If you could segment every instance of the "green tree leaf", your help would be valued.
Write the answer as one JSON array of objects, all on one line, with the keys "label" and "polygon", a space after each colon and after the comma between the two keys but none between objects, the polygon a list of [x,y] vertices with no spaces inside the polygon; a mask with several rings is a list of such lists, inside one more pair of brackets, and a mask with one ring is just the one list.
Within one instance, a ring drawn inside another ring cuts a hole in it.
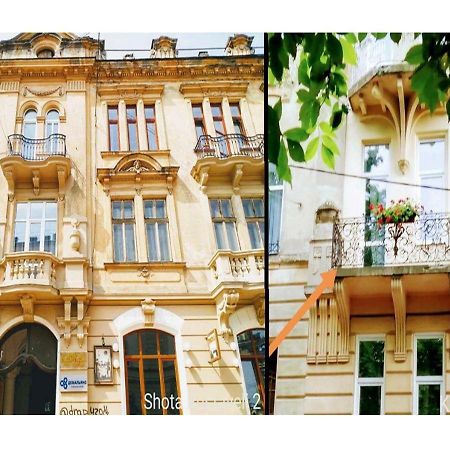
[{"label": "green tree leaf", "polygon": [[333,63],[337,65],[341,64],[343,59],[343,51],[342,46],[340,42],[333,34],[329,33],[327,36],[326,47],[330,55],[331,61]]},{"label": "green tree leaf", "polygon": [[327,134],[331,134],[333,132],[332,128],[330,124],[326,122],[321,122],[319,125],[319,126],[322,131],[323,132]]},{"label": "green tree leaf", "polygon": [[269,64],[275,78],[279,81],[281,81],[283,73],[284,68],[289,66],[289,58],[287,53],[284,47],[283,39],[280,33],[274,33],[268,42],[269,46]]},{"label": "green tree leaf", "polygon": [[292,159],[297,162],[305,162],[305,158],[304,151],[302,147],[298,142],[287,139],[289,154]]},{"label": "green tree leaf", "polygon": [[297,52],[297,42],[296,35],[293,33],[285,33],[283,34],[284,40],[284,46],[287,52],[295,59]]},{"label": "green tree leaf", "polygon": [[359,41],[358,40],[356,36],[355,33],[347,33],[346,32],[345,37],[349,43],[354,44],[355,44]]},{"label": "green tree leaf", "polygon": [[410,64],[421,64],[423,61],[423,53],[422,44],[420,44],[414,46],[410,48],[405,57],[405,60]]},{"label": "green tree leaf", "polygon": [[333,139],[327,134],[323,134],[322,137],[323,146],[327,147],[334,155],[339,155],[340,153],[339,149],[337,145]]},{"label": "green tree leaf", "polygon": [[446,104],[446,107],[447,115],[450,122],[450,99],[449,99]]},{"label": "green tree leaf", "polygon": [[318,149],[319,141],[319,137],[314,137],[308,144],[306,149],[305,156],[306,161],[313,159]]},{"label": "green tree leaf", "polygon": [[425,103],[432,113],[435,109],[439,101],[439,84],[441,80],[439,69],[435,63],[431,62],[424,65],[413,74],[411,81],[411,87],[417,94],[421,103]]},{"label": "green tree leaf", "polygon": [[289,140],[300,142],[307,140],[309,136],[307,132],[302,128],[293,128],[284,132],[284,136]]},{"label": "green tree leaf", "polygon": [[298,75],[299,82],[308,87],[310,83],[310,79],[308,73],[308,64],[306,58],[303,58],[299,64]]},{"label": "green tree leaf", "polygon": [[342,110],[338,110],[333,112],[330,120],[332,129],[337,129],[341,123],[342,121],[343,114]]},{"label": "green tree leaf", "polygon": [[402,33],[390,33],[390,37],[392,41],[398,44],[400,42],[402,35]]},{"label": "green tree leaf", "polygon": [[355,65],[357,62],[357,55],[354,46],[346,39],[342,37],[339,40],[342,46],[343,54],[343,59],[346,64]]},{"label": "green tree leaf", "polygon": [[268,152],[269,161],[275,164],[279,163],[278,162],[280,145],[280,136],[281,134],[279,126],[279,119],[276,111],[269,105],[267,107],[268,135]]},{"label": "green tree leaf", "polygon": [[372,33],[374,37],[378,40],[380,40],[386,37],[387,35],[387,33]]},{"label": "green tree leaf", "polygon": [[276,164],[277,168],[277,173],[280,179],[283,179],[291,184],[292,179],[291,172],[288,164],[288,160],[287,151],[285,145],[282,140],[280,144],[279,151],[278,160]]},{"label": "green tree leaf", "polygon": [[368,33],[358,33],[358,41],[361,42],[365,39]]},{"label": "green tree leaf", "polygon": [[282,106],[281,97],[276,103],[274,106],[274,111],[276,112],[278,119],[278,121],[281,120],[282,112]]},{"label": "green tree leaf", "polygon": [[303,103],[312,99],[310,92],[304,89],[299,89],[299,91],[297,91],[297,96],[299,101]]},{"label": "green tree leaf", "polygon": [[326,165],[330,168],[334,170],[335,164],[335,160],[333,152],[324,145],[322,145],[321,153],[322,159]]}]

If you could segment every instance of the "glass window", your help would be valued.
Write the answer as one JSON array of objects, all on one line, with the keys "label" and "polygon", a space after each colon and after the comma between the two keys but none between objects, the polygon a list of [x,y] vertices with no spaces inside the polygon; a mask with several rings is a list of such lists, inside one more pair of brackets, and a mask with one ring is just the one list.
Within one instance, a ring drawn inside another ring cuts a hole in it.
[{"label": "glass window", "polygon": [[159,150],[158,140],[156,120],[155,109],[155,105],[145,105],[144,109],[147,133],[148,145],[149,150]]},{"label": "glass window", "polygon": [[46,145],[46,152],[50,154],[55,154],[62,153],[61,149],[58,148],[59,141],[58,136],[54,136],[59,133],[59,112],[55,110],[51,110],[47,113],[46,117],[45,132],[45,136],[47,140]]},{"label": "glass window", "polygon": [[35,141],[32,140],[36,139],[37,125],[37,112],[34,110],[29,110],[25,112],[23,122],[22,133],[25,138],[22,144],[22,148],[20,150],[20,154],[26,159],[32,160],[36,159],[36,154],[37,146]]},{"label": "glass window", "polygon": [[168,219],[166,209],[166,203],[164,199],[157,200],[144,200],[144,215],[146,230],[147,243],[148,261],[170,261]]},{"label": "glass window", "polygon": [[275,165],[273,163],[269,163],[269,254],[278,254],[279,250],[279,244],[281,228],[282,201],[283,197],[283,182],[278,178]]},{"label": "glass window", "polygon": [[119,146],[119,129],[118,110],[118,106],[108,106],[108,119],[109,141],[109,151],[119,151],[120,147]]},{"label": "glass window", "polygon": [[129,150],[132,151],[138,151],[139,149],[138,139],[137,124],[137,115],[136,106],[127,105],[126,110],[127,126],[128,130]]},{"label": "glass window", "polygon": [[419,158],[420,182],[421,186],[430,186],[430,188],[424,187],[421,188],[421,203],[426,213],[440,213],[446,211],[446,191],[442,189],[433,189],[433,187],[438,188],[445,188],[445,143],[443,139],[433,140],[421,141],[419,144]]},{"label": "glass window", "polygon": [[193,114],[196,133],[197,139],[199,139],[201,135],[206,135],[206,129],[205,125],[204,120],[203,108],[201,104],[193,104],[192,106],[192,110]]},{"label": "glass window", "polygon": [[56,255],[57,216],[57,207],[56,202],[44,202],[18,202],[16,205],[16,212],[14,228],[14,234],[12,246],[14,252],[33,251],[49,252]]},{"label": "glass window", "polygon": [[236,103],[230,103],[230,107],[235,134],[246,135],[245,130],[242,119],[241,114],[239,103],[235,102]]},{"label": "glass window", "polygon": [[252,329],[244,332],[238,335],[237,337],[247,394],[247,398],[251,414],[256,415],[264,414],[265,394],[265,329]]},{"label": "glass window", "polygon": [[362,415],[378,415],[382,413],[382,408],[384,384],[384,358],[385,344],[383,340],[379,339],[364,338],[357,340],[357,395],[356,402],[357,408],[356,413]]},{"label": "glass window", "polygon": [[113,241],[114,243],[114,261],[118,262],[131,261],[136,261],[135,240],[135,231],[134,204],[132,200],[117,200],[112,202]]},{"label": "glass window", "polygon": [[124,337],[127,396],[127,414],[144,415],[178,415],[182,413],[181,404],[179,393],[176,359],[175,338],[171,335],[159,330],[150,329],[134,331]]},{"label": "glass window", "polygon": [[442,336],[416,336],[415,343],[415,399],[414,397],[415,413],[422,415],[438,415],[442,413],[442,407],[444,399],[444,372],[443,361],[444,351],[443,347],[444,343]]},{"label": "glass window", "polygon": [[264,248],[264,204],[263,199],[243,199],[242,201],[248,229],[251,243],[252,249],[257,249]]},{"label": "glass window", "polygon": [[210,209],[216,238],[216,242],[218,250],[225,249],[235,251],[239,250],[239,245],[236,230],[236,220],[232,208],[230,199],[210,199]]}]

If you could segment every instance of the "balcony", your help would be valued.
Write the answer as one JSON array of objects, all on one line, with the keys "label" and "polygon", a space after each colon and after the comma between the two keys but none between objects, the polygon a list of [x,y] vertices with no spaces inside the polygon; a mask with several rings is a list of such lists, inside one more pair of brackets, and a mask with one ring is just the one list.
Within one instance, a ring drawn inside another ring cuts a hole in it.
[{"label": "balcony", "polygon": [[66,139],[65,135],[59,134],[53,134],[44,139],[31,139],[19,134],[13,134],[8,137],[8,155],[0,160],[0,165],[8,184],[8,194],[9,198],[13,198],[16,188],[28,188],[33,190],[35,195],[39,195],[40,189],[56,187],[58,190],[59,198],[64,199],[66,181],[70,173],[70,160],[66,155]]},{"label": "balcony", "polygon": [[450,265],[450,214],[423,214],[412,223],[389,224],[378,227],[373,219],[358,218],[338,220],[333,224],[332,266],[338,268],[351,268],[424,265],[429,266],[441,266]]},{"label": "balcony", "polygon": [[197,158],[197,162],[190,173],[200,185],[204,192],[208,184],[214,183],[219,184],[230,179],[234,188],[239,188],[242,179],[245,173],[245,180],[254,179],[263,181],[264,175],[264,136],[260,134],[250,137],[239,134],[230,134],[217,137],[212,137],[208,135],[204,135],[200,136],[194,149]]},{"label": "balcony", "polygon": [[259,284],[264,282],[264,249],[258,250],[240,251],[236,252],[225,250],[218,250],[215,254],[208,265],[211,270],[213,289],[220,285]]}]

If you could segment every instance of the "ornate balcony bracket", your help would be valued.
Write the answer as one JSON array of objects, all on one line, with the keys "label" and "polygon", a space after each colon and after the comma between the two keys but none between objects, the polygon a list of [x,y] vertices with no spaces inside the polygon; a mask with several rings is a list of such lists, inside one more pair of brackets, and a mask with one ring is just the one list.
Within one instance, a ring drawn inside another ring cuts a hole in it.
[{"label": "ornate balcony bracket", "polygon": [[263,326],[265,322],[265,300],[264,296],[262,296],[257,299],[254,304],[256,314],[258,322],[261,326]]},{"label": "ornate balcony bracket", "polygon": [[392,276],[391,283],[392,297],[394,306],[395,320],[396,334],[395,345],[394,360],[398,362],[402,362],[406,360],[406,297],[401,276]]},{"label": "ornate balcony bracket", "polygon": [[234,334],[230,326],[229,321],[230,316],[236,309],[239,299],[239,294],[234,289],[229,291],[225,291],[221,299],[217,305],[217,313],[218,317],[220,334],[224,337],[230,337]]},{"label": "ornate balcony bracket", "polygon": [[[85,307],[83,299],[79,299],[65,298],[64,303],[64,317],[57,317],[57,323],[63,334],[63,339],[67,347],[69,347],[71,343],[72,337],[76,335],[79,347],[82,348],[86,340],[88,327],[90,322],[90,318],[84,316],[85,312]],[[72,318],[71,313],[72,307],[72,301],[77,301],[77,316]]]},{"label": "ornate balcony bracket", "polygon": [[145,327],[149,327],[153,326],[156,307],[156,305],[155,301],[150,298],[145,298],[141,303],[142,311],[144,315],[144,323]]},{"label": "ornate balcony bracket", "polygon": [[34,306],[35,298],[31,295],[24,295],[20,298],[20,302],[23,310],[23,316],[24,322],[34,322]]}]

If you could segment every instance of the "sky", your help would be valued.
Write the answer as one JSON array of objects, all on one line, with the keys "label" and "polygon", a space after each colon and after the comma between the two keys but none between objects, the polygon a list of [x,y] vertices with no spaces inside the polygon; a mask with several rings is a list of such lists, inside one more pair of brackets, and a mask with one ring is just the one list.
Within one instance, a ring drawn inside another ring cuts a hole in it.
[{"label": "sky", "polygon": [[[210,55],[223,55],[225,47],[228,37],[234,34],[234,32],[226,33],[177,33],[168,32],[147,33],[105,33],[101,32],[99,38],[105,40],[105,50],[120,49],[124,51],[107,51],[107,59],[122,59],[125,54],[133,53],[135,58],[143,58],[148,57],[148,53],[151,47],[151,40],[163,35],[178,39],[177,46],[179,57],[194,56],[198,55],[199,50],[184,51],[181,49],[204,48],[220,48],[220,50],[208,50]],[[261,48],[255,48],[255,53],[263,54],[264,38],[262,33],[257,33],[241,32],[254,37],[252,46]],[[74,32],[81,37],[87,35],[96,39],[98,38],[98,32]],[[19,33],[0,33],[0,40],[4,40],[12,38]],[[139,49],[144,51],[135,51]]]}]

